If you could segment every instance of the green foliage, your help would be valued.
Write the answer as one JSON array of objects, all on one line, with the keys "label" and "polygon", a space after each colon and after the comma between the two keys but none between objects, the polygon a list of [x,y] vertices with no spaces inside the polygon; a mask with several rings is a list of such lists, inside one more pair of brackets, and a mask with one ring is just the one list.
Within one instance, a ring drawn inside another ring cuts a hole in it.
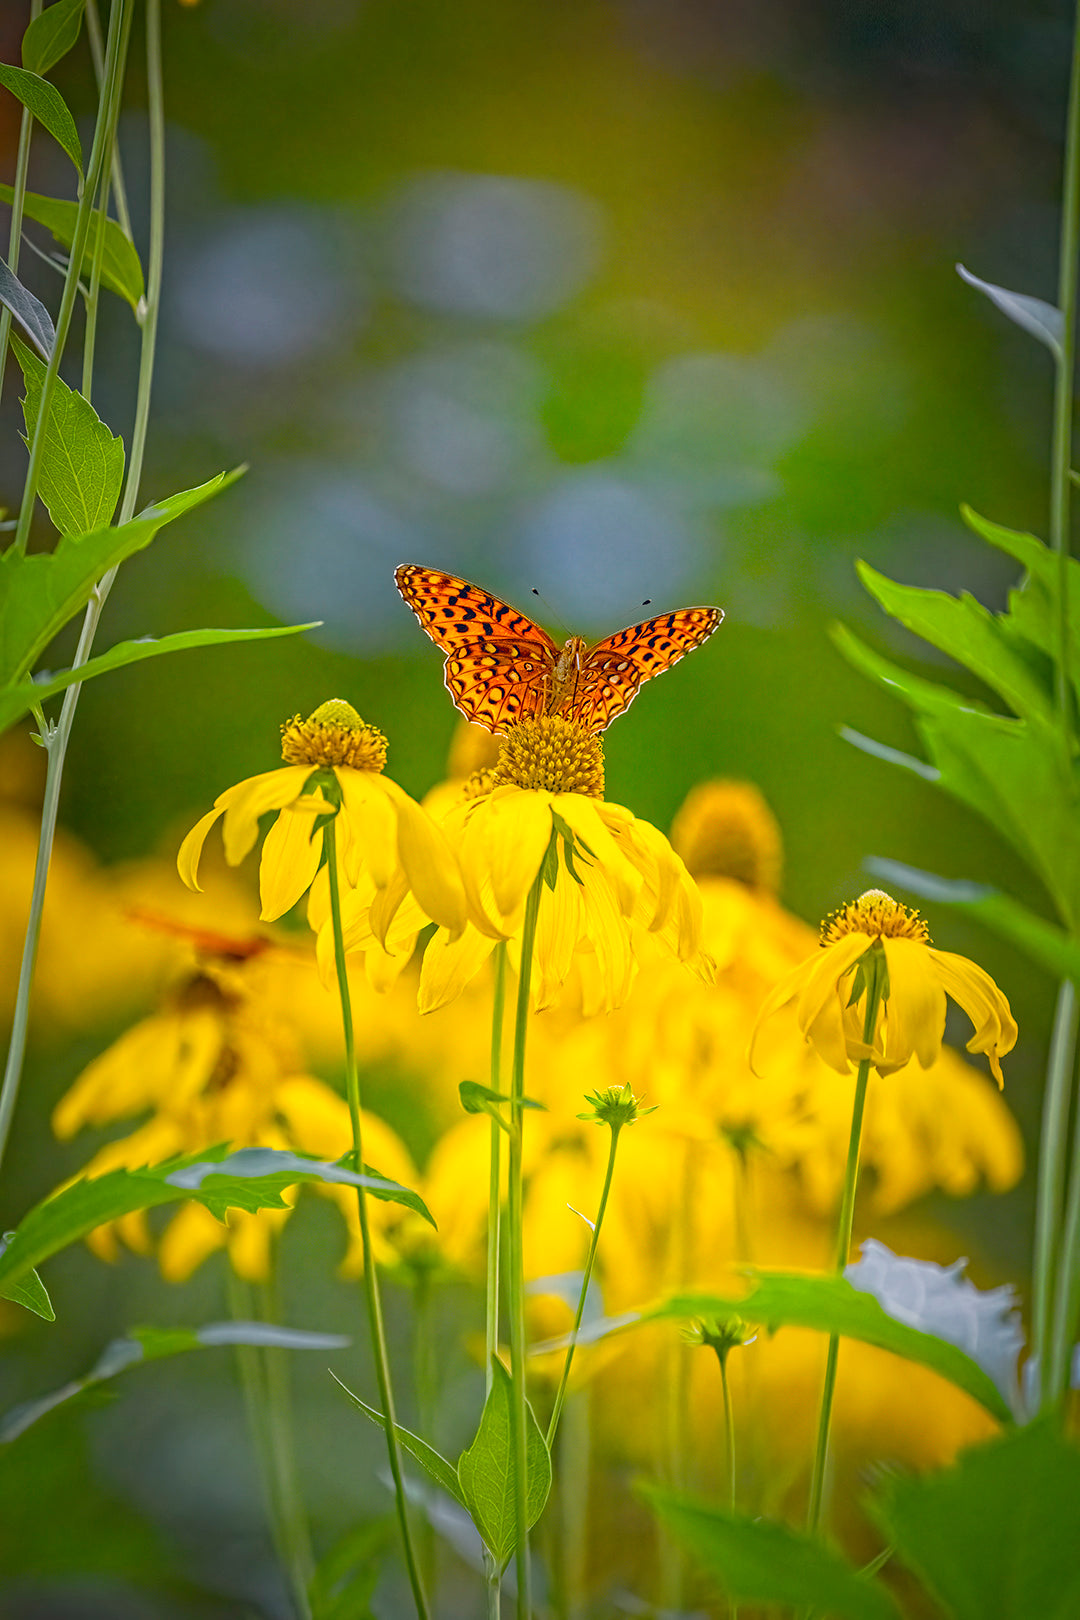
[{"label": "green foliage", "polygon": [[965,1452],[955,1467],[928,1476],[893,1478],[868,1506],[897,1548],[901,1559],[914,1570],[954,1620],[1069,1620],[1080,1612],[1080,1454],[1049,1423],[1037,1423]]},{"label": "green foliage", "polygon": [[[492,1358],[493,1380],[475,1438],[458,1460],[458,1477],[465,1503],[487,1547],[501,1566],[514,1552],[516,1544],[516,1523],[510,1374],[497,1356]],[[526,1402],[527,1514],[529,1527],[537,1522],[546,1504],[551,1485],[551,1464],[547,1446],[530,1406]]]},{"label": "green foliage", "polygon": [[678,1294],[645,1311],[637,1320],[643,1322],[657,1319],[738,1316],[772,1330],[785,1326],[796,1326],[859,1340],[926,1366],[962,1389],[1002,1423],[1013,1422],[1007,1404],[987,1373],[959,1348],[931,1334],[915,1329],[891,1317],[871,1295],[857,1290],[842,1277],[778,1272],[757,1272],[753,1291],[739,1299],[703,1293]]},{"label": "green foliage", "polygon": [[46,1259],[84,1237],[98,1226],[126,1214],[192,1197],[223,1221],[229,1207],[250,1211],[287,1208],[280,1194],[284,1189],[302,1182],[319,1181],[365,1187],[393,1201],[416,1208],[416,1195],[395,1183],[362,1176],[344,1166],[327,1164],[283,1151],[259,1148],[242,1149],[229,1155],[222,1146],[152,1167],[114,1170],[101,1177],[81,1179],[35,1206],[20,1222],[0,1257],[0,1297],[14,1298],[13,1289]]},{"label": "green foliage", "polygon": [[1064,323],[1062,313],[1058,307],[1031,295],[1014,293],[1000,286],[983,280],[958,263],[956,269],[963,280],[986,295],[1009,319],[1035,337],[1049,349],[1058,363],[1062,363]]},{"label": "green foliage", "polygon": [[[501,1111],[512,1099],[507,1095],[474,1081],[461,1081],[459,1085],[459,1098],[462,1107],[467,1113],[474,1114],[486,1113],[505,1130],[509,1131],[509,1126]],[[527,1097],[522,1099],[522,1107],[530,1109],[546,1111],[546,1105]]]},{"label": "green foliage", "polygon": [[142,515],[125,524],[62,537],[52,553],[19,554],[10,546],[0,557],[0,685],[17,683],[31,668],[54,637],[87,602],[95,585],[110,569],[151,542],[162,527],[217,493],[238,477],[240,471],[218,475],[201,485],[173,496],[146,509]]},{"label": "green foliage", "polygon": [[381,1519],[357,1526],[341,1537],[319,1563],[309,1585],[308,1596],[313,1620],[370,1620],[371,1612],[370,1604],[379,1575],[382,1557],[394,1534],[391,1520]]},{"label": "green foliage", "polygon": [[[101,420],[90,402],[56,376],[45,433],[39,480],[39,493],[60,535],[84,535],[111,523],[121,493],[125,462],[124,444]],[[32,442],[36,430],[47,367],[14,337],[11,341],[25,379],[26,393],[23,403],[27,442]]]},{"label": "green foliage", "polygon": [[[454,1465],[424,1440],[399,1424],[395,1424],[394,1429],[402,1449],[409,1453],[425,1470],[431,1479],[462,1507],[467,1509],[467,1504]],[[368,1418],[385,1432],[386,1420],[383,1414],[363,1401],[338,1378],[332,1374],[335,1380],[349,1398]]]},{"label": "green foliage", "polygon": [[[362,1167],[363,1184],[368,1195],[381,1201],[394,1202],[411,1209],[435,1229],[436,1223],[424,1201],[419,1194],[403,1187],[385,1177],[371,1165],[364,1163]],[[339,1163],[352,1169],[356,1166],[356,1154],[351,1150],[340,1158]]]},{"label": "green foliage", "polygon": [[[48,1294],[36,1271],[31,1270],[19,1281],[14,1284],[6,1297],[47,1321],[55,1321],[55,1312]],[[7,1233],[0,1244],[0,1255],[14,1234]]]},{"label": "green foliage", "polygon": [[57,0],[29,23],[23,35],[21,53],[23,67],[39,75],[45,75],[76,44],[81,30],[85,0]]},{"label": "green foliage", "polygon": [[852,1567],[838,1552],[783,1524],[737,1515],[655,1484],[639,1487],[667,1530],[718,1583],[733,1601],[808,1607],[849,1620],[898,1620],[898,1608],[886,1589]]},{"label": "green foliage", "polygon": [[83,166],[81,145],[73,118],[60,92],[37,72],[0,62],[0,83],[13,94],[54,138],[71,159],[82,180]]},{"label": "green foliage", "polygon": [[[104,221],[104,237],[101,272],[101,284],[125,299],[138,315],[145,288],[142,268],[135,248],[116,221],[106,217]],[[24,196],[24,214],[50,231],[56,241],[69,249],[74,241],[78,208],[76,203],[28,192]],[[103,227],[100,209],[94,209],[79,274],[91,273],[99,230]],[[12,187],[0,183],[0,200],[10,203],[14,195]]]},{"label": "green foliage", "polygon": [[49,312],[41,302],[25,288],[4,261],[0,258],[0,303],[7,307],[29,337],[46,357],[51,355],[55,339],[55,331]]},{"label": "green foliage", "polygon": [[207,1324],[200,1328],[167,1328],[141,1327],[133,1329],[130,1336],[110,1342],[87,1374],[46,1395],[21,1404],[0,1418],[0,1444],[11,1443],[45,1415],[92,1388],[141,1363],[163,1359],[194,1350],[233,1345],[269,1346],[284,1349],[329,1350],[347,1347],[351,1341],[343,1336],[287,1328],[266,1322],[230,1321]]}]

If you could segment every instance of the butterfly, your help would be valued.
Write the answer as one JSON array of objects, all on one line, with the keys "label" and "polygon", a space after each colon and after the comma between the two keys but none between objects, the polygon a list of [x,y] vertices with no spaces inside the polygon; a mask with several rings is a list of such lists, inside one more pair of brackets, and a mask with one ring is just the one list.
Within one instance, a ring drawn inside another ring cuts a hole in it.
[{"label": "butterfly", "polygon": [[716,607],[692,607],[665,613],[612,634],[591,647],[581,637],[569,636],[562,648],[534,621],[484,590],[450,574],[412,564],[399,566],[394,573],[398,590],[428,636],[446,654],[445,683],[457,708],[471,721],[497,733],[522,720],[553,714],[572,720],[592,734],[600,733],[629,706],[643,683],[663,671],[706,640],[720,624],[724,613]]}]

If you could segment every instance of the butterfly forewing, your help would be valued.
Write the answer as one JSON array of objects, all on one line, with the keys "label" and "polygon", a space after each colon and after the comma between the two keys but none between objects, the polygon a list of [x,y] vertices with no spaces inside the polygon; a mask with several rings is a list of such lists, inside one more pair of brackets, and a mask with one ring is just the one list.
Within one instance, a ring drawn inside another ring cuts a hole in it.
[{"label": "butterfly forewing", "polygon": [[610,635],[590,649],[585,658],[567,716],[597,734],[628,707],[644,682],[667,669],[713,634],[723,617],[722,611],[713,607],[692,607],[663,614]]},{"label": "butterfly forewing", "polygon": [[398,589],[426,633],[446,654],[445,681],[453,701],[466,718],[496,733],[508,725],[545,712],[558,649],[544,630],[508,604],[455,575],[414,565],[401,565],[394,574]]}]

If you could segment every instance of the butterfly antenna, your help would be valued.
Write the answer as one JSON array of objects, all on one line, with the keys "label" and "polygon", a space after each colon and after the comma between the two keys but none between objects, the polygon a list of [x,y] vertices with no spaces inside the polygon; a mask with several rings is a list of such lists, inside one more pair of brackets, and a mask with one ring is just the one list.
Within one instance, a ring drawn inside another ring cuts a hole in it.
[{"label": "butterfly antenna", "polygon": [[559,614],[555,611],[550,603],[535,586],[531,588],[531,593],[542,603],[551,622],[559,626],[566,637],[570,638],[571,632]]}]

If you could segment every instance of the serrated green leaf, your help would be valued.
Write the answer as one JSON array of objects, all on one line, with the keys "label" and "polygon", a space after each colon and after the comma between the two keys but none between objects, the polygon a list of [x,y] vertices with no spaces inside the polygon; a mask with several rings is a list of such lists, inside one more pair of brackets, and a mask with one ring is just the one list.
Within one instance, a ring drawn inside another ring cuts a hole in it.
[{"label": "serrated green leaf", "polygon": [[4,261],[0,258],[0,301],[10,312],[43,355],[47,358],[51,355],[55,341],[55,331],[49,312],[41,302],[26,289]]},{"label": "serrated green leaf", "polygon": [[284,1151],[252,1147],[229,1153],[223,1146],[151,1167],[115,1170],[97,1178],[85,1178],[66,1187],[33,1208],[19,1224],[0,1257],[0,1294],[25,1277],[46,1259],[84,1237],[96,1227],[135,1211],[194,1197],[222,1220],[230,1207],[253,1212],[265,1208],[286,1208],[281,1191],[298,1183],[316,1181],[363,1187],[411,1206],[412,1195],[397,1184],[360,1175],[340,1165],[328,1164]]},{"label": "serrated green leaf", "polygon": [[[47,1292],[36,1271],[30,1271],[27,1275],[15,1282],[6,1286],[0,1285],[0,1297],[7,1298],[49,1322],[56,1321],[55,1313]],[[1,1254],[14,1234],[8,1232],[0,1241]]]},{"label": "serrated green leaf", "polygon": [[[517,1540],[511,1404],[512,1386],[511,1376],[498,1357],[491,1358],[494,1375],[475,1438],[458,1460],[458,1478],[467,1508],[488,1549],[501,1566],[514,1552]],[[526,1402],[527,1517],[530,1528],[537,1522],[546,1504],[551,1484],[551,1466],[548,1448],[530,1407]]]},{"label": "serrated green leaf", "polygon": [[1014,1421],[1004,1398],[986,1372],[958,1347],[896,1320],[868,1293],[860,1292],[842,1277],[765,1271],[754,1273],[755,1287],[742,1299],[697,1292],[674,1295],[641,1313],[637,1321],[735,1315],[773,1330],[789,1325],[850,1338],[884,1349],[935,1371],[976,1400],[1003,1425]]},{"label": "serrated green leaf", "polygon": [[83,173],[82,150],[74,120],[60,92],[37,72],[0,62],[0,83],[10,91],[45,129],[50,133],[71,159],[82,179]]},{"label": "serrated green leaf", "polygon": [[[454,1466],[425,1441],[402,1426],[395,1424],[395,1432],[401,1445],[425,1470],[433,1480],[463,1508],[468,1508]],[[373,1422],[385,1432],[386,1420],[383,1414],[366,1404],[335,1375],[331,1374],[335,1381],[354,1404]]]},{"label": "serrated green leaf", "polygon": [[888,1589],[855,1569],[841,1555],[809,1536],[783,1524],[729,1513],[708,1503],[657,1485],[643,1484],[638,1488],[669,1532],[716,1581],[732,1601],[806,1608],[848,1620],[899,1620],[899,1611]]},{"label": "serrated green leaf", "polygon": [[955,267],[963,280],[986,295],[1006,317],[1048,347],[1059,365],[1063,359],[1064,322],[1062,312],[1058,307],[1032,295],[1016,293],[975,276],[960,263]]},{"label": "serrated green leaf", "polygon": [[[101,284],[125,299],[137,313],[145,291],[142,268],[135,248],[116,221],[106,217],[101,272]],[[56,241],[69,249],[74,239],[78,204],[27,192],[24,198],[24,214],[49,230]],[[100,210],[95,209],[79,274],[89,275],[92,268],[101,221]],[[0,183],[0,200],[10,203],[13,199],[13,189]]]},{"label": "serrated green leaf", "polygon": [[[124,444],[100,418],[91,403],[57,376],[54,383],[40,467],[39,495],[61,535],[84,535],[110,524],[120,496],[125,464]],[[44,363],[14,336],[10,339],[24,376],[26,391],[23,407],[28,443],[33,442],[47,369]]]},{"label": "serrated green leaf", "polygon": [[949,905],[981,922],[995,933],[1019,947],[1034,961],[1058,978],[1070,978],[1080,984],[1080,946],[1066,932],[1003,893],[989,886],[964,881],[950,880],[886,858],[870,857],[863,863],[869,872],[889,883],[937,903]]},{"label": "serrated green leaf", "polygon": [[308,624],[247,629],[213,629],[179,632],[159,638],[147,638],[119,643],[76,669],[68,669],[46,679],[28,680],[0,690],[0,731],[11,725],[30,709],[71,686],[128,665],[164,654],[209,646],[266,640],[299,633],[318,627],[319,620]]},{"label": "serrated green leaf", "polygon": [[861,562],[856,565],[861,582],[887,613],[975,674],[1005,700],[1017,715],[1049,726],[1054,717],[1054,697],[1050,685],[1038,679],[1001,628],[999,619],[967,592],[956,598],[945,592],[900,585]]},{"label": "serrated green leaf", "polygon": [[155,504],[127,524],[100,528],[88,534],[63,536],[51,553],[18,554],[11,546],[0,555],[0,684],[17,683],[30,669],[61,628],[87,602],[96,583],[113,567],[151,542],[161,528],[231,484],[245,470],[241,468]]},{"label": "serrated green leaf", "polygon": [[895,1543],[901,1560],[914,1570],[954,1620],[1073,1620],[1080,1610],[1080,1454],[1050,1423],[1038,1422],[966,1451],[951,1469],[919,1477],[893,1477],[867,1506]]},{"label": "serrated green leaf", "polygon": [[23,67],[39,75],[44,75],[76,44],[81,28],[85,0],[56,0],[28,24],[22,39],[21,53]]},{"label": "serrated green leaf", "polygon": [[0,1419],[0,1444],[11,1443],[47,1413],[136,1365],[200,1349],[231,1345],[249,1345],[324,1351],[348,1347],[351,1341],[347,1337],[287,1328],[264,1322],[229,1321],[207,1324],[199,1328],[167,1328],[141,1327],[133,1329],[130,1336],[110,1342],[87,1374],[66,1384],[47,1395],[19,1404]]},{"label": "serrated green leaf", "polygon": [[[385,1177],[371,1165],[364,1163],[362,1169],[364,1177],[369,1179],[364,1183],[370,1196],[380,1200],[394,1202],[411,1209],[437,1230],[436,1223],[424,1201],[419,1194]],[[338,1160],[338,1164],[353,1169],[356,1157],[351,1150]]]}]

